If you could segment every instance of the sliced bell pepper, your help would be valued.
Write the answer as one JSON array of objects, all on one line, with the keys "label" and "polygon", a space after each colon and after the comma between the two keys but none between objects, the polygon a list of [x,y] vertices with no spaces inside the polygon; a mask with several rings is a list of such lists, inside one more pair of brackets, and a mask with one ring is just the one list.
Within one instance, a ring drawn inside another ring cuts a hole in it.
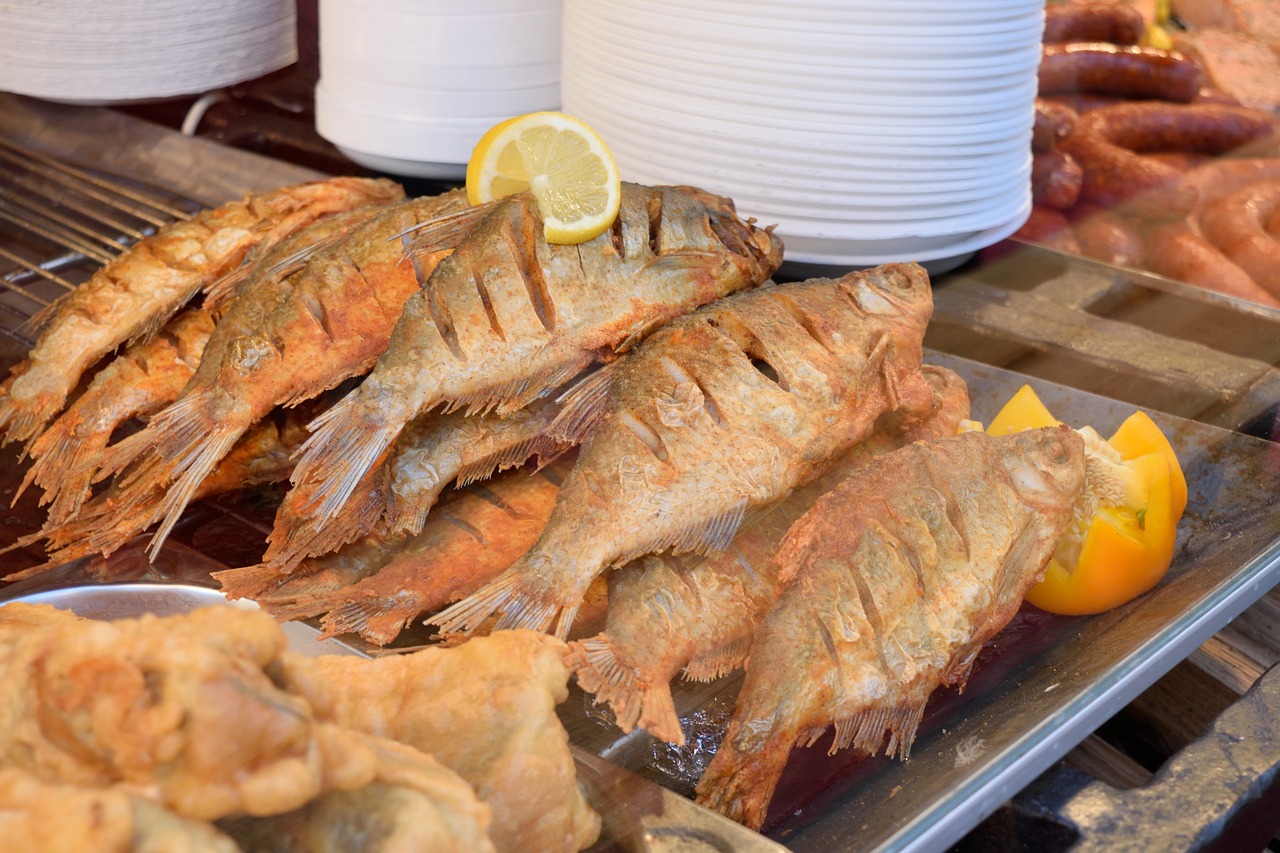
[{"label": "sliced bell pepper", "polygon": [[[1151,589],[1162,579],[1172,562],[1176,541],[1176,528],[1187,503],[1187,482],[1172,447],[1153,420],[1143,412],[1134,412],[1106,443],[1115,451],[1109,464],[1126,486],[1124,500],[1100,506],[1089,518],[1079,519],[1065,537],[1047,568],[1044,579],[1027,592],[1026,600],[1045,611],[1067,615],[1093,614],[1116,607]],[[993,420],[988,432],[1010,432],[1058,423],[1028,386],[1023,386]]]}]

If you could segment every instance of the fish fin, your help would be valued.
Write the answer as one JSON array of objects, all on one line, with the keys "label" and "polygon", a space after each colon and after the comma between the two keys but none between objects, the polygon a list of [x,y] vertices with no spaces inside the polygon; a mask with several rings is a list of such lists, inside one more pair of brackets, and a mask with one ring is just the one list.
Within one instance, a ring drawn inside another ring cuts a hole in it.
[{"label": "fish fin", "polygon": [[721,258],[717,253],[700,250],[688,249],[684,250],[664,252],[655,256],[644,265],[642,272],[646,274],[651,274],[655,271],[669,273],[674,273],[686,270],[696,270],[704,268],[708,261],[721,262]]},{"label": "fish fin", "polygon": [[[251,278],[263,281],[283,279],[302,268],[313,257],[320,252],[338,244],[349,236],[359,222],[354,220],[350,227],[338,230],[322,239],[301,247],[296,251],[263,269],[254,260],[252,255],[240,264],[208,284],[204,289],[204,307],[216,312],[225,301],[236,296],[244,284]],[[264,253],[276,247],[272,245],[263,247]]]},{"label": "fish fin", "polygon": [[327,522],[336,517],[367,474],[382,458],[404,426],[399,423],[384,423],[378,427],[361,423],[362,397],[357,393],[350,393],[316,418],[307,426],[312,433],[299,449],[300,459],[290,480],[296,485],[306,482],[316,483],[310,508],[320,522]]},{"label": "fish fin", "polygon": [[669,550],[675,554],[686,553],[711,554],[727,549],[743,522],[748,503],[744,500],[722,513],[669,532],[658,539],[637,547],[619,557],[614,564],[621,565],[648,554]]},{"label": "fish fin", "polygon": [[552,366],[523,376],[510,382],[479,389],[475,393],[461,396],[449,402],[448,412],[463,408],[470,414],[493,411],[500,415],[508,415],[525,407],[539,397],[573,379],[590,361],[590,355],[583,355],[569,363]]},{"label": "fish fin", "polygon": [[462,488],[474,482],[489,479],[498,473],[521,465],[540,452],[539,448],[544,447],[545,437],[541,432],[513,445],[475,459],[464,460],[455,478],[456,488]]},{"label": "fish fin", "polygon": [[752,829],[760,830],[765,822],[769,804],[790,755],[794,735],[789,731],[775,731],[755,749],[748,752],[738,749],[733,743],[739,730],[732,723],[713,760],[696,785],[696,802]]},{"label": "fish fin", "polygon": [[573,446],[581,443],[587,434],[603,414],[610,391],[618,375],[617,365],[621,362],[613,361],[600,367],[573,384],[556,399],[563,406],[546,431],[548,438],[560,444]]},{"label": "fish fin", "polygon": [[751,636],[745,636],[720,646],[713,650],[696,656],[686,665],[684,672],[686,678],[693,681],[708,682],[718,679],[743,666],[750,648]]},{"label": "fish fin", "polygon": [[243,430],[234,425],[217,424],[205,435],[202,443],[179,459],[180,475],[168,485],[160,502],[160,523],[147,548],[147,553],[153,561],[159,553],[165,541],[191,501],[201,483],[225,456],[243,434]]},{"label": "fish fin", "polygon": [[660,680],[645,685],[635,669],[619,661],[607,632],[592,638],[571,643],[564,663],[575,672],[581,689],[594,695],[594,702],[609,704],[617,725],[622,732],[629,732],[638,726],[644,728],[653,736],[678,746],[685,745],[685,737],[676,711],[668,682]]},{"label": "fish fin", "polygon": [[[874,756],[884,744],[886,755],[906,760],[919,728],[927,699],[914,704],[890,707],[872,708],[853,715],[835,720],[835,734],[829,754],[848,747]],[[824,726],[808,732],[809,746],[825,730]]]},{"label": "fish fin", "polygon": [[20,405],[8,392],[0,397],[0,427],[6,428],[6,432],[0,444],[33,441],[50,421],[61,411],[66,401],[65,394],[46,391],[36,396],[26,403]]},{"label": "fish fin", "polygon": [[491,213],[497,202],[489,202],[449,213],[418,223],[389,239],[403,239],[406,254],[428,254],[454,248],[482,221]]},{"label": "fish fin", "polygon": [[942,685],[956,688],[958,692],[963,693],[975,662],[978,654],[981,650],[983,644],[979,643],[960,648],[948,664],[941,679]]},{"label": "fish fin", "polygon": [[275,565],[265,564],[259,564],[250,566],[223,570],[211,573],[212,577],[220,583],[223,592],[228,599],[256,598],[273,585],[289,577],[289,573],[279,570]]},{"label": "fish fin", "polygon": [[378,597],[363,601],[349,602],[326,614],[321,621],[321,639],[327,639],[341,634],[355,633],[374,645],[384,646],[396,639],[399,635],[422,611],[408,596],[389,598]]},{"label": "fish fin", "polygon": [[287,497],[277,510],[262,562],[272,564],[282,571],[289,571],[304,559],[330,553],[368,533],[376,527],[387,507],[387,498],[383,489],[371,487],[362,490],[345,503],[334,518],[321,522],[317,516],[300,509]]},{"label": "fish fin", "polygon": [[29,448],[33,461],[14,497],[14,504],[28,486],[34,483],[45,490],[39,504],[49,506],[46,525],[58,525],[73,518],[90,495],[97,460],[110,437],[98,432],[86,438],[75,435],[75,424],[68,422],[64,417],[55,421]]}]

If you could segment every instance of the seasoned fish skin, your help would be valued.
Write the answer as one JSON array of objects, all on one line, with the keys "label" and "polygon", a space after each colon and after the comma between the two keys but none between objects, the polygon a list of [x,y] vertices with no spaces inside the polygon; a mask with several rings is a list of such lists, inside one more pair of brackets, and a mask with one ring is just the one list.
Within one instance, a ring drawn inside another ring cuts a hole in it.
[{"label": "seasoned fish skin", "polygon": [[48,321],[27,359],[15,367],[9,380],[0,389],[0,425],[6,428],[4,442],[32,439],[64,404],[83,372],[117,345],[146,336],[157,329],[203,287],[241,261],[249,250],[262,243],[272,244],[322,216],[401,194],[401,187],[389,181],[346,177],[306,183],[247,197],[162,228],[96,272],[91,279],[50,307]]},{"label": "seasoned fish skin", "polygon": [[291,274],[266,278],[237,297],[216,326],[199,367],[177,400],[154,416],[146,428],[109,449],[103,468],[117,472],[137,461],[122,483],[144,491],[167,486],[162,506],[163,520],[150,548],[154,555],[191,499],[200,482],[251,425],[277,405],[293,406],[367,370],[382,352],[406,299],[420,288],[422,267],[437,260],[438,253],[408,257],[396,236],[418,224],[466,209],[465,194],[457,191],[418,199],[380,211],[335,246],[324,249]]},{"label": "seasoned fish skin", "polygon": [[613,229],[577,246],[547,244],[532,195],[524,192],[499,201],[465,245],[440,263],[427,288],[407,302],[385,353],[359,388],[316,422],[295,474],[295,484],[318,480],[319,516],[333,517],[409,420],[436,406],[509,414],[568,381],[592,363],[611,359],[662,323],[717,298],[765,282],[781,263],[782,245],[774,235],[736,217],[730,202],[707,194],[623,184],[621,210]]},{"label": "seasoned fish skin", "polygon": [[698,786],[698,802],[749,826],[762,827],[775,786],[793,746],[812,742],[834,723],[837,731],[832,750],[848,746],[875,753],[888,737],[887,752],[906,757],[929,695],[939,686],[964,683],[978,649],[1016,614],[1025,592],[1042,573],[1067,525],[1084,482],[1084,441],[1064,425],[995,438],[976,432],[907,447],[877,460],[822,497],[789,531],[777,558],[782,576],[793,578],[756,633],[750,650],[746,678],[723,742]]},{"label": "seasoned fish skin", "polygon": [[747,510],[768,504],[819,474],[839,453],[866,437],[885,412],[922,415],[934,398],[920,372],[922,338],[933,307],[928,276],[919,265],[898,264],[826,279],[766,288],[730,297],[663,326],[619,364],[602,416],[588,434],[544,533],[526,555],[495,581],[432,620],[446,633],[465,631],[501,611],[498,627],[527,627],[567,635],[583,590],[602,570],[657,551],[709,552],[726,548]]},{"label": "seasoned fish skin", "polygon": [[684,738],[671,696],[670,682],[683,669],[690,680],[712,680],[742,665],[755,627],[779,596],[782,586],[774,556],[785,533],[822,493],[875,457],[911,442],[955,435],[961,420],[969,416],[969,399],[964,380],[950,370],[925,365],[923,371],[936,396],[936,412],[905,433],[880,430],[842,456],[821,477],[797,489],[754,524],[740,531],[727,550],[693,563],[670,554],[649,555],[610,574],[607,623],[603,634],[571,644],[569,663],[583,689],[612,706],[617,724],[625,733],[637,726],[662,739],[683,746]]}]

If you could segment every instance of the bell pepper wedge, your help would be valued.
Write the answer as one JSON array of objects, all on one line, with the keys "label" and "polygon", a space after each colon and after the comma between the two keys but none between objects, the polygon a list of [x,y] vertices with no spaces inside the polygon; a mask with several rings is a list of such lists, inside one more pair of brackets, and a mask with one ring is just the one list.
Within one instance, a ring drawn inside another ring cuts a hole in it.
[{"label": "bell pepper wedge", "polygon": [[[1090,518],[1076,522],[1083,528],[1073,527],[1046,568],[1045,577],[1028,592],[1025,600],[1043,610],[1062,615],[1089,615],[1117,607],[1152,589],[1166,574],[1175,554],[1177,525],[1188,503],[1186,478],[1171,444],[1152,419],[1143,412],[1134,412],[1106,442],[1119,457],[1122,477],[1128,485],[1123,503],[1099,507]],[[1023,386],[992,420],[988,433],[1002,434],[1059,423],[1029,386]]]}]

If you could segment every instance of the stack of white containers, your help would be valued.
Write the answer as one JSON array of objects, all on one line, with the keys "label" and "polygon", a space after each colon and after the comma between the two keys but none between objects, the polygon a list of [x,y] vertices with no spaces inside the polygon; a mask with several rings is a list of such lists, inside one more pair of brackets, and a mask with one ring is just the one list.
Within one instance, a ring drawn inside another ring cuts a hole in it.
[{"label": "stack of white containers", "polygon": [[402,175],[438,178],[462,178],[473,146],[490,126],[513,115],[559,106],[561,0],[378,0],[320,0],[320,79],[316,91],[316,130],[355,161],[367,167]]},{"label": "stack of white containers", "polygon": [[1010,235],[1030,213],[1030,141],[1043,22],[1043,0],[677,0],[565,0],[562,108],[590,123],[611,145],[624,179],[645,183],[690,183],[730,196],[743,214],[778,226],[789,261],[825,265],[867,265],[898,260],[936,261],[938,267]]},{"label": "stack of white containers", "polygon": [[295,0],[223,0],[217,3],[197,3],[186,0],[41,0],[37,2],[0,3],[0,28],[5,44],[0,70],[0,89],[42,98],[77,103],[109,103],[196,94],[251,79],[281,68],[297,60]]}]

